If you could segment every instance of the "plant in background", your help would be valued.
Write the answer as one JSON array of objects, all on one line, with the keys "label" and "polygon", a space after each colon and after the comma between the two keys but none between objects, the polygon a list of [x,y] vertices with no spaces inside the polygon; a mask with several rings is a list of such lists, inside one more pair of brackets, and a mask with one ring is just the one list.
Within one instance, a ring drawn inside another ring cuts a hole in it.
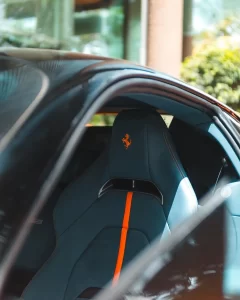
[{"label": "plant in background", "polygon": [[232,16],[223,20],[211,30],[202,33],[195,38],[196,45],[192,55],[184,60],[181,71],[181,78],[186,82],[202,90],[238,111],[240,111],[240,20]]},{"label": "plant in background", "polygon": [[104,114],[98,114],[94,115],[92,119],[89,123],[90,125],[95,126],[112,126],[116,116],[115,114],[106,114],[102,113]]},{"label": "plant in background", "polygon": [[240,110],[240,53],[239,49],[221,49],[209,46],[203,51],[195,53],[190,57],[186,58],[182,65],[181,76],[184,81],[206,92],[236,110]]},{"label": "plant in background", "polygon": [[196,41],[202,41],[207,39],[211,39],[213,40],[219,37],[226,36],[240,35],[240,20],[238,16],[233,15],[229,15],[229,16],[225,18],[218,23],[197,35],[195,38]]}]

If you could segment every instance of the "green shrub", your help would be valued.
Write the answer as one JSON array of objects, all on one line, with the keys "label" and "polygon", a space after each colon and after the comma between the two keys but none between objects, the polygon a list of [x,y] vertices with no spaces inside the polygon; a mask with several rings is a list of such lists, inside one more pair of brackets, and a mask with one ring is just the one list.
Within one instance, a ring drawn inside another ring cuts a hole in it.
[{"label": "green shrub", "polygon": [[200,51],[196,52],[191,56],[186,58],[182,64],[181,75],[182,80],[206,92],[236,110],[240,110],[240,49],[222,49],[215,46],[208,46]]},{"label": "green shrub", "polygon": [[92,119],[89,123],[93,126],[112,126],[116,116],[113,114],[114,115],[104,114],[98,114],[94,115]]}]

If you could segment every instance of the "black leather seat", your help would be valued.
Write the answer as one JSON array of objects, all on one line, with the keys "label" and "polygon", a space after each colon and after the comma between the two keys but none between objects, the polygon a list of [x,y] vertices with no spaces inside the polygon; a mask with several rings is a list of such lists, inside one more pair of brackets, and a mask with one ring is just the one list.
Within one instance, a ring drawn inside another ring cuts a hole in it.
[{"label": "black leather seat", "polygon": [[99,157],[109,143],[111,136],[112,127],[108,126],[104,127],[89,127],[84,135],[81,143],[75,153],[69,165],[59,183],[57,188],[40,214],[34,225],[22,250],[19,254],[8,280],[8,284],[6,287],[6,292],[19,296],[25,287],[34,275],[41,267],[51,254],[55,247],[55,234],[53,220],[53,210],[59,197],[64,189],[74,180],[83,174],[86,169]]},{"label": "black leather seat", "polygon": [[[131,110],[120,113],[116,119],[113,128],[110,146],[92,166],[88,169],[86,173],[64,190],[54,210],[54,220],[57,242],[55,250],[24,291],[23,296],[25,300],[40,300],[49,299],[54,300],[81,299],[84,292],[89,289],[102,288],[107,282],[113,278],[119,251],[124,216],[126,211],[126,206],[130,204],[129,226],[124,256],[123,267],[154,239],[158,236],[163,236],[170,233],[173,228],[197,209],[197,198],[177,156],[166,126],[159,114],[154,111]],[[133,197],[129,203],[129,196]]]}]

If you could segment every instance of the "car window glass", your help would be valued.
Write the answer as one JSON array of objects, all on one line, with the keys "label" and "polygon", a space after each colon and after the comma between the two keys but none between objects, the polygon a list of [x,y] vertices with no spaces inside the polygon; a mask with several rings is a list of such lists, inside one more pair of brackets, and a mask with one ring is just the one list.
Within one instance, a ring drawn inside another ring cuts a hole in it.
[{"label": "car window glass", "polygon": [[216,297],[219,299],[224,299],[222,282],[223,284],[224,256],[224,206],[222,206],[201,224],[174,252],[172,261],[162,270],[158,273],[147,283],[142,292],[145,295],[161,296],[161,299],[176,299],[181,298],[188,299],[203,299],[207,296],[212,297]]},{"label": "car window glass", "polygon": [[[98,127],[107,126],[112,126],[117,115],[117,113],[97,113],[99,114],[95,114],[90,121],[86,126],[90,127],[93,126],[100,126]],[[168,127],[169,127],[173,119],[173,115],[163,114],[161,115],[167,126]]]},{"label": "car window glass", "polygon": [[41,71],[27,63],[12,59],[7,58],[3,56],[0,56],[0,140],[8,131],[28,108],[32,104],[39,101],[44,95],[48,87],[47,77]]},{"label": "car window glass", "polygon": [[[240,182],[228,185],[232,189],[228,195],[227,200],[212,212],[171,251],[170,243],[165,240],[166,245],[170,245],[157,257],[157,252],[151,251],[153,247],[157,248],[157,243],[144,252],[147,252],[138,258],[142,261],[147,258],[147,253],[155,258],[148,266],[141,270],[137,266],[137,261],[123,274],[118,287],[118,284],[95,299],[99,300],[104,298],[108,300],[124,299],[128,300],[179,299],[238,299],[240,292],[239,286],[236,275],[240,274],[239,253],[239,247],[237,237],[239,234],[240,228],[237,224],[235,215],[238,208],[237,202],[240,188]],[[210,205],[211,199],[205,200],[205,205]],[[128,284],[132,278],[136,278],[132,285]],[[221,191],[217,188],[217,192]],[[198,218],[197,215],[193,218]],[[177,235],[173,237],[176,239]]]},{"label": "car window glass", "polygon": [[[7,147],[0,152],[0,192],[1,196],[0,211],[2,212],[0,226],[0,236],[3,237],[0,241],[0,249],[5,249],[10,243],[16,230],[24,219],[24,216],[31,206],[41,186],[48,176],[54,163],[61,153],[64,140],[73,128],[76,115],[81,111],[82,105],[81,96],[82,86],[78,85],[70,90],[56,97],[57,101],[49,101],[48,97],[45,97],[22,127],[20,132],[15,135],[13,140],[10,141]],[[35,97],[35,93],[30,93],[31,89],[26,82],[22,81],[21,87],[21,91],[13,93],[11,97],[12,101],[12,108],[18,107],[19,95],[23,96],[27,95],[30,102],[30,96]],[[30,79],[33,74],[26,67],[25,72],[25,77]],[[4,253],[0,251],[0,261]],[[12,122],[16,121],[14,116]],[[15,115],[18,117],[19,113]]]}]

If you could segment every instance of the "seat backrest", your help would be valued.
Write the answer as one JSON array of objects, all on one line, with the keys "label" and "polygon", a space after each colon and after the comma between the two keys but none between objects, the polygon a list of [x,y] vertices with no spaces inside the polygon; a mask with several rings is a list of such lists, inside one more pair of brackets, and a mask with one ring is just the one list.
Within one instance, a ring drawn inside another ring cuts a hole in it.
[{"label": "seat backrest", "polygon": [[70,184],[77,175],[79,176],[83,174],[86,169],[102,154],[111,137],[111,127],[92,127],[87,129],[81,144],[63,176],[60,182],[60,186],[57,188],[40,214],[38,219],[34,223],[32,230],[16,262],[15,267],[19,269],[27,269],[34,272],[38,270],[54,249],[55,245],[55,232],[54,232],[52,216],[54,207],[62,191],[61,187]]},{"label": "seat backrest", "polygon": [[93,127],[88,127],[81,141],[80,145],[76,151],[68,166],[60,183],[62,187],[63,186],[67,187],[66,186],[78,177],[82,175],[86,169],[90,167],[101,154],[109,144],[111,138],[112,130],[112,126],[95,126]]},{"label": "seat backrest", "polygon": [[83,174],[85,170],[91,166],[101,154],[109,143],[112,129],[109,125],[105,127],[88,127],[83,137],[82,141],[63,176],[61,179],[59,184],[38,217],[38,218],[33,225],[30,233],[21,251],[18,256],[13,269],[8,280],[9,285],[5,288],[16,295],[21,295],[24,288],[54,250],[56,241],[53,220],[53,210],[64,188],[68,186],[72,181]]},{"label": "seat backrest", "polygon": [[[53,300],[68,299],[81,299],[86,290],[101,288],[116,275],[116,270],[121,271],[118,265],[120,256],[123,255],[123,267],[154,239],[170,233],[171,229],[191,214],[197,207],[197,199],[177,156],[166,126],[159,114],[154,111],[143,111],[133,110],[120,113],[116,119],[113,128],[110,146],[89,169],[63,192],[54,210],[54,219],[57,241],[55,250],[50,257],[25,290],[23,296],[24,300],[33,299],[49,299]],[[126,245],[123,241],[127,234]],[[125,249],[121,250],[121,246],[125,246]]]}]

